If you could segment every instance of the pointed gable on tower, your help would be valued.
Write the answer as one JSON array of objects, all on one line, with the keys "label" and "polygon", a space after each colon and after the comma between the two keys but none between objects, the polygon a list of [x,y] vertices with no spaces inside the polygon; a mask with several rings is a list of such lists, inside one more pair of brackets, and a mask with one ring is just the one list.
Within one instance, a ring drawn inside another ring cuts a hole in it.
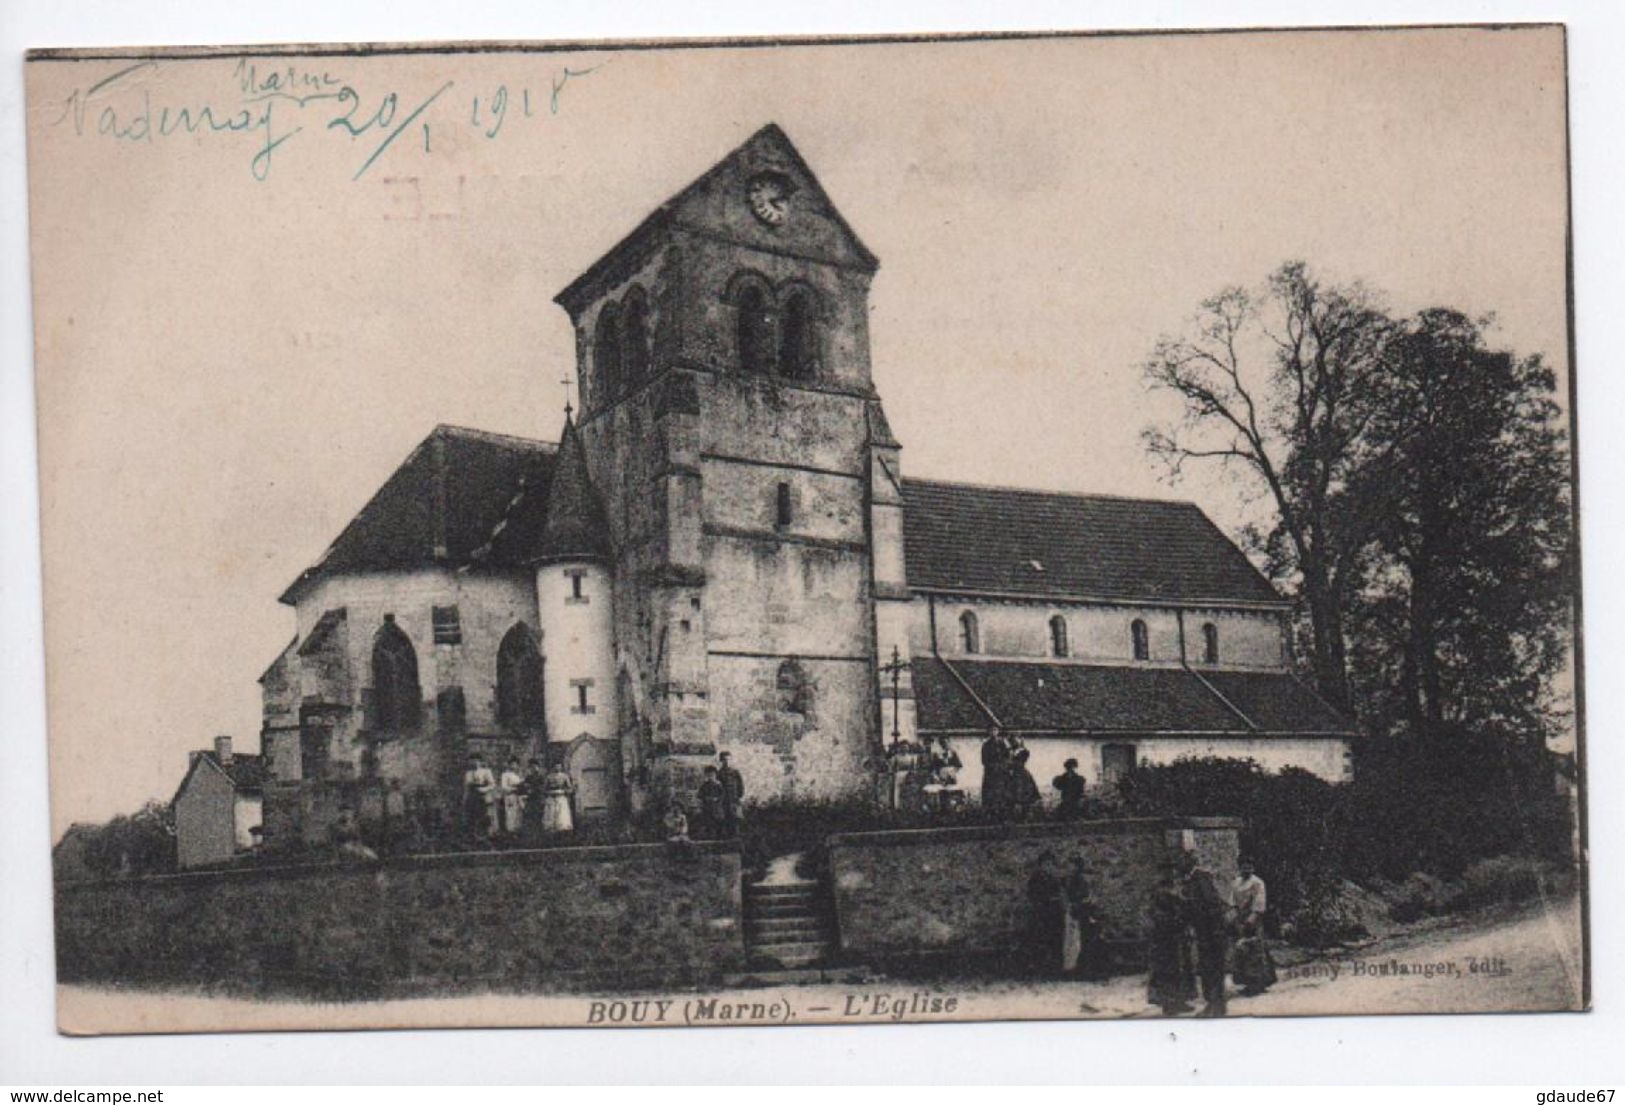
[{"label": "pointed gable on tower", "polygon": [[[656,208],[644,221],[555,297],[556,302],[574,315],[634,257],[643,254],[662,233],[674,229],[694,231],[743,246],[792,255],[872,275],[880,263],[844,219],[809,166],[778,124],[768,123],[685,188]],[[796,218],[774,223],[755,214],[749,205],[741,206],[737,199],[759,185],[763,196],[777,188],[796,209]]]},{"label": "pointed gable on tower", "polygon": [[[878,261],[842,216],[810,168],[779,125],[764,126],[671,201],[673,222],[685,228],[710,232],[747,246],[791,253],[806,258],[871,273],[878,269]],[[765,204],[773,193],[770,184],[781,188],[785,203],[794,205],[797,215],[776,224],[754,213],[749,204],[742,208],[736,197],[751,194],[753,186],[762,187],[759,201]]]}]

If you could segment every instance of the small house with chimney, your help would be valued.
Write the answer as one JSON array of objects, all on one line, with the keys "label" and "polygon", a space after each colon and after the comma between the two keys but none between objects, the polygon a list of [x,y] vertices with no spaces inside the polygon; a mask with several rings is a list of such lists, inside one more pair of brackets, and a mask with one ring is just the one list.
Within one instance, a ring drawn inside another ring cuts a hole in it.
[{"label": "small house with chimney", "polygon": [[177,865],[183,869],[222,864],[255,848],[262,820],[262,786],[264,767],[260,754],[234,754],[231,736],[217,736],[212,749],[191,752],[188,769],[172,801],[176,833]]}]

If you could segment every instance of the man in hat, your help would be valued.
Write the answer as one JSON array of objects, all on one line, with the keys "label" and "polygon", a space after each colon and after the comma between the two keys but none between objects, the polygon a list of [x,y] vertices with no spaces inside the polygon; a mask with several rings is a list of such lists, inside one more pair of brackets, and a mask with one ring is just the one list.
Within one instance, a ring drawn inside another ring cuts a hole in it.
[{"label": "man in hat", "polygon": [[1053,779],[1052,786],[1061,794],[1056,816],[1063,820],[1073,820],[1082,817],[1082,803],[1086,785],[1084,777],[1078,771],[1079,761],[1075,758],[1068,758],[1063,764],[1063,773]]}]

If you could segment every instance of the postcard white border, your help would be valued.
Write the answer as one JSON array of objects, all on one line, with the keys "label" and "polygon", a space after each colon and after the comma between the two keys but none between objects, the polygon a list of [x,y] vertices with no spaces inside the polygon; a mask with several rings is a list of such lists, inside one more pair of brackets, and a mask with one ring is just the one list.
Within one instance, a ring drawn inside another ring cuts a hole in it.
[{"label": "postcard white border", "polygon": [[[802,9],[742,0],[695,5],[495,2],[478,6],[410,0],[334,0],[296,10],[293,5],[12,0],[0,14],[0,422],[0,704],[5,704],[0,809],[0,1084],[48,1086],[276,1083],[713,1082],[1473,1083],[1500,1082],[1570,1086],[1618,1075],[1617,1042],[1625,1037],[1625,894],[1616,842],[1625,840],[1619,718],[1625,718],[1625,671],[1625,585],[1614,569],[1625,555],[1625,374],[1617,365],[1617,317],[1625,296],[1625,219],[1621,215],[1625,17],[1609,2],[1288,2],[1142,3],[1108,0],[1082,5],[1004,0],[998,4],[832,0]],[[590,1030],[327,1033],[68,1039],[55,1033],[30,317],[29,313],[21,51],[28,47],[163,44],[912,33],[1002,30],[1218,27],[1498,21],[1568,23],[1583,529],[1592,859],[1593,1013],[1586,1015],[1322,1018],[1202,1023],[1118,1022],[612,1032]]]}]

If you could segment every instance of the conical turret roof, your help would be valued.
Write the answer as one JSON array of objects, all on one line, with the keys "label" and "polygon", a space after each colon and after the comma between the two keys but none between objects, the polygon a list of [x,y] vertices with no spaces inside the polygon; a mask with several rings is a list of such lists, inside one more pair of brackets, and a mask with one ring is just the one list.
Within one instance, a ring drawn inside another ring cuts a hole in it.
[{"label": "conical turret roof", "polygon": [[608,559],[611,553],[610,533],[603,503],[591,482],[583,443],[572,418],[567,414],[549,487],[545,520],[530,558],[539,561]]}]

